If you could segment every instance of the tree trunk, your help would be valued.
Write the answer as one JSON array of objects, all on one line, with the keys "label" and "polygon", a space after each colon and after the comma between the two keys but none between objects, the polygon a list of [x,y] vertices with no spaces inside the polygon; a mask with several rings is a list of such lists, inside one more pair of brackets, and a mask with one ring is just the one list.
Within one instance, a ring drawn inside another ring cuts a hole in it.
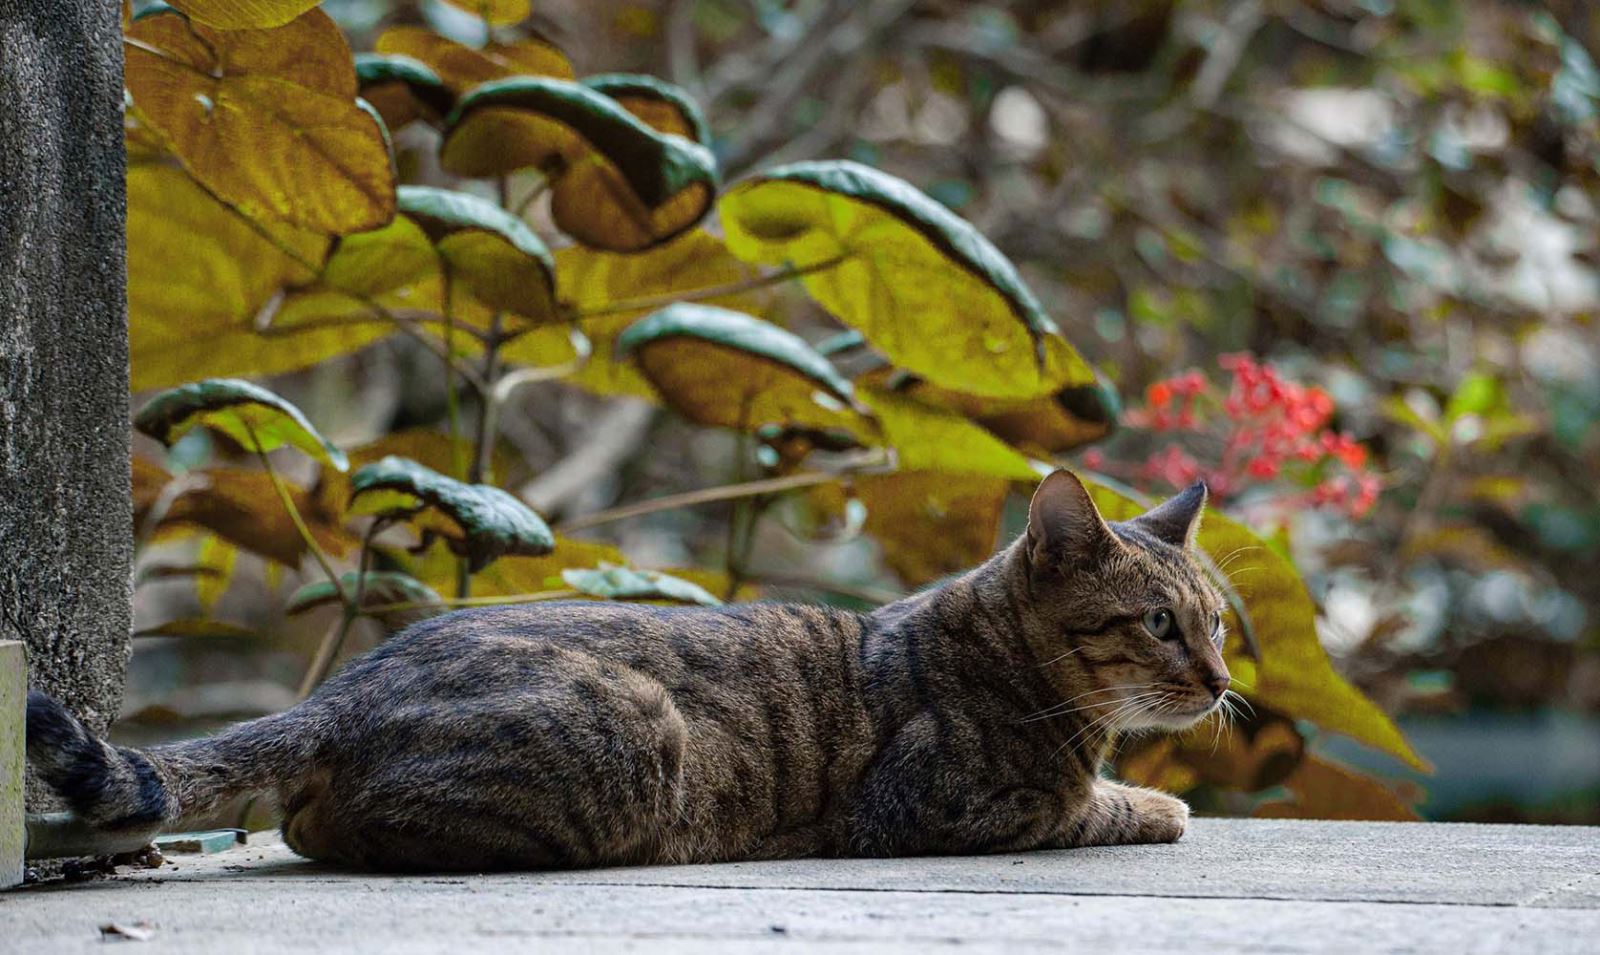
[{"label": "tree trunk", "polygon": [[26,643],[32,685],[57,695],[99,732],[117,715],[130,649],[132,532],[130,499],[128,353],[125,301],[125,219],[120,12],[118,0],[0,0],[0,640],[16,638]]}]

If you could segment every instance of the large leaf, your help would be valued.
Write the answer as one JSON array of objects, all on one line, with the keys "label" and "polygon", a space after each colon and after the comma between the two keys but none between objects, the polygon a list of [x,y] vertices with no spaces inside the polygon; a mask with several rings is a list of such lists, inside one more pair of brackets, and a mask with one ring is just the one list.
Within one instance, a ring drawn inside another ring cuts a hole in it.
[{"label": "large leaf", "polygon": [[1095,380],[1092,370],[1061,335],[1009,260],[972,226],[902,180],[853,162],[836,161],[795,163],[747,179],[732,187],[718,203],[731,251],[749,261],[817,269],[801,278],[807,292],[839,319],[857,329],[894,363],[938,384],[984,397],[1031,398]]},{"label": "large leaf", "polygon": [[315,275],[301,263],[320,263],[328,244],[326,237],[294,226],[272,223],[253,225],[206,193],[180,169],[152,163],[131,164],[127,172],[128,308],[132,387],[136,390],[165,387],[209,375],[269,374],[301,368],[362,347],[393,330],[386,325],[319,328],[283,338],[257,334],[253,321],[281,286],[309,281]]},{"label": "large leaf", "polygon": [[1044,457],[1061,454],[1102,439],[1115,428],[1120,406],[1115,390],[1105,383],[1070,385],[1053,394],[1029,399],[991,398],[968,394],[935,385],[888,367],[860,376],[859,382],[883,385],[923,403],[954,411],[977,422],[991,433],[1029,454]]},{"label": "large leaf", "polygon": [[[1202,520],[1197,542],[1218,566],[1227,567],[1230,583],[1241,598],[1261,649],[1260,663],[1247,657],[1237,636],[1229,641],[1226,651],[1228,665],[1242,694],[1292,718],[1307,720],[1329,731],[1342,733],[1395,756],[1420,769],[1426,766],[1391,720],[1382,710],[1336,672],[1317,636],[1315,606],[1295,568],[1275,548],[1240,523],[1209,509]],[[1109,488],[1085,481],[1096,504],[1108,520],[1127,520],[1143,512],[1139,505]]]},{"label": "large leaf", "polygon": [[360,95],[378,112],[388,130],[397,131],[416,119],[425,118],[440,123],[454,107],[455,95],[432,69],[412,57],[396,54],[362,53],[353,57]]},{"label": "large leaf", "polygon": [[532,37],[509,43],[490,41],[480,48],[468,47],[421,27],[397,26],[387,30],[376,39],[375,49],[381,53],[410,57],[430,68],[456,94],[462,94],[483,83],[512,76],[548,76],[570,80],[575,75],[572,66],[560,49],[541,37]]},{"label": "large leaf", "polygon": [[709,210],[718,178],[712,153],[696,142],[654,130],[610,98],[578,83],[546,78],[518,77],[483,84],[464,97],[448,121],[441,156],[445,169],[463,176],[500,176],[531,166],[553,179],[551,212],[558,227],[584,245],[621,252],[637,251],[662,243],[692,227]]},{"label": "large leaf", "polygon": [[690,418],[704,424],[753,430],[768,425],[840,430],[866,439],[877,432],[864,408],[857,404],[850,383],[799,337],[779,327],[738,312],[702,304],[678,303],[660,310],[631,326],[617,340],[618,355],[632,358],[668,404]]},{"label": "large leaf", "polygon": [[898,465],[902,470],[929,471],[1034,481],[1041,473],[1027,458],[983,428],[957,413],[922,403],[912,398],[864,385],[857,390],[860,399],[875,412],[886,442],[894,449]]},{"label": "large leaf", "polygon": [[697,103],[681,88],[650,75],[614,73],[587,77],[582,80],[583,85],[609,96],[654,129],[684,137],[706,145],[710,145],[710,132],[704,116]]},{"label": "large leaf", "polygon": [[[733,257],[720,240],[700,228],[652,249],[632,254],[611,253],[573,245],[555,252],[557,286],[564,301],[581,313],[603,309],[615,302],[674,294],[739,282],[754,277],[755,269]],[[591,343],[591,358],[566,380],[598,395],[624,394],[658,401],[656,391],[631,361],[616,360],[615,341],[619,333],[649,312],[649,308],[615,312],[582,320],[581,327]],[[517,338],[501,350],[508,361],[544,366],[562,365],[575,357],[566,329],[554,326]],[[759,310],[761,298],[752,292],[736,292],[702,300],[707,303],[750,313]]]},{"label": "large leaf", "polygon": [[128,30],[125,82],[136,115],[208,190],[257,220],[282,220],[329,232],[344,233],[374,228],[393,217],[395,180],[385,133],[376,116],[356,101],[357,82],[349,49],[335,23],[319,10],[308,11],[286,25],[270,29],[216,30],[168,10],[137,19]]},{"label": "large leaf", "polygon": [[641,570],[611,565],[604,565],[595,569],[567,569],[562,571],[561,579],[569,587],[586,595],[607,599],[659,601],[717,606],[722,602],[699,585],[661,572]]},{"label": "large leaf", "polygon": [[277,27],[287,23],[318,4],[321,0],[169,0],[171,6],[186,14],[195,21],[225,30]]},{"label": "large leaf", "polygon": [[284,446],[293,446],[343,471],[348,465],[345,454],[319,433],[299,409],[285,399],[257,385],[237,379],[210,379],[183,385],[158,394],[142,408],[134,420],[136,428],[168,446],[196,427],[207,427],[222,432],[249,451],[268,452]]},{"label": "large leaf", "polygon": [[462,483],[407,459],[391,455],[359,469],[352,477],[352,509],[358,513],[409,517],[422,531],[425,545],[432,536],[442,536],[455,553],[466,558],[473,573],[505,554],[539,555],[551,552],[556,541],[544,521],[509,493],[492,486]]},{"label": "large leaf", "polygon": [[[291,568],[298,568],[307,547],[278,498],[269,476],[263,471],[220,468],[204,471],[204,483],[186,490],[176,498],[159,525],[162,537],[181,529],[196,528],[206,530],[244,550]],[[358,542],[340,524],[337,517],[321,510],[312,496],[303,489],[288,483],[289,492],[318,545],[334,555],[348,553]]]}]

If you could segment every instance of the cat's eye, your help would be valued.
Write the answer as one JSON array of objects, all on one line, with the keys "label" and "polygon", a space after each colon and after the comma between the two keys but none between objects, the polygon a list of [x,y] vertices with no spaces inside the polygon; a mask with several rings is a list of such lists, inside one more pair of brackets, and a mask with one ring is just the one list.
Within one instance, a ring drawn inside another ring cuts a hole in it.
[{"label": "cat's eye", "polygon": [[1147,630],[1155,637],[1159,639],[1169,639],[1177,635],[1172,613],[1165,609],[1149,611],[1144,617],[1143,623]]}]

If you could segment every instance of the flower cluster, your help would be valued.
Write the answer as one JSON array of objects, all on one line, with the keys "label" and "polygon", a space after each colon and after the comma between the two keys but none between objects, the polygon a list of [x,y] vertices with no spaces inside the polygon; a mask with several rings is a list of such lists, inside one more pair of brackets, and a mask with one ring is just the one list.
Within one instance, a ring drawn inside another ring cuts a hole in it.
[{"label": "flower cluster", "polygon": [[[1285,493],[1275,496],[1284,505],[1336,507],[1356,517],[1366,514],[1375,503],[1381,481],[1368,470],[1368,449],[1348,435],[1329,428],[1336,406],[1327,391],[1288,380],[1278,370],[1244,353],[1221,356],[1219,366],[1233,377],[1225,393],[1200,371],[1191,371],[1150,384],[1143,405],[1130,410],[1125,419],[1129,425],[1177,438],[1122,475],[1140,485],[1167,484],[1177,489],[1204,478],[1215,498],[1222,500],[1271,481],[1285,485]],[[1104,453],[1093,449],[1083,457],[1086,467],[1109,470]]]}]

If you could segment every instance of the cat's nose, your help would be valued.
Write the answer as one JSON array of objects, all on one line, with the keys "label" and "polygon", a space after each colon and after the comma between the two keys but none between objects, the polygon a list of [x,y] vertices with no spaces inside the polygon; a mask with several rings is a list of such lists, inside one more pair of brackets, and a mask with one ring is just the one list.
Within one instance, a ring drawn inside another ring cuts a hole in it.
[{"label": "cat's nose", "polygon": [[1220,699],[1229,688],[1231,684],[1231,677],[1226,673],[1213,673],[1204,680],[1205,684],[1215,698]]}]

